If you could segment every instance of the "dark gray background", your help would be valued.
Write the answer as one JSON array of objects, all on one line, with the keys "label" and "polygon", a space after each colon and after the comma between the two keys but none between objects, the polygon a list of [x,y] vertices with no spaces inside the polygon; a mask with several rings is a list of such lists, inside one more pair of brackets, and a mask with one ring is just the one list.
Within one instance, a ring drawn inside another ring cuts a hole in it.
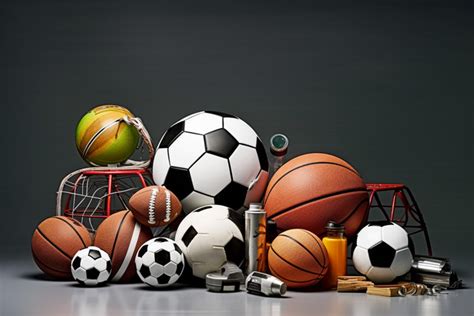
[{"label": "dark gray background", "polygon": [[379,1],[356,3],[338,1],[315,5],[310,2],[206,2],[194,1],[182,2],[80,1],[76,3],[61,1],[13,1],[2,3],[1,16],[2,110],[3,114],[2,157],[3,173],[8,176],[2,183],[1,246],[17,254],[29,255],[29,241],[35,225],[44,218],[54,214],[55,192],[62,176],[85,165],[75,150],[74,133],[77,120],[94,105],[109,102],[125,105],[142,118],[156,143],[168,126],[185,115],[202,109],[213,109],[238,115],[251,124],[266,143],[273,133],[282,132],[290,136],[290,156],[308,152],[329,152],[343,157],[357,168],[368,182],[403,182],[412,188],[424,213],[432,235],[435,254],[448,256],[460,262],[472,256],[473,188],[472,182],[473,130],[474,17],[471,2],[415,1]]}]

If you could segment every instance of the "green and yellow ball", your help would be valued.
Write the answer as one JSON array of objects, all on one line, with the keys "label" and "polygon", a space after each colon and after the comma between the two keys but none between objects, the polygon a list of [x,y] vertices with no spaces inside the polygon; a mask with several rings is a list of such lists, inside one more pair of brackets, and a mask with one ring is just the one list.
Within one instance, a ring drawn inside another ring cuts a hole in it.
[{"label": "green and yellow ball", "polygon": [[124,117],[131,118],[135,116],[127,109],[118,105],[101,105],[94,108],[84,115],[76,127],[76,145],[79,152],[84,160],[92,165],[105,166],[119,164],[124,162],[133,154],[137,147],[139,140],[139,133],[135,127],[124,122]]}]

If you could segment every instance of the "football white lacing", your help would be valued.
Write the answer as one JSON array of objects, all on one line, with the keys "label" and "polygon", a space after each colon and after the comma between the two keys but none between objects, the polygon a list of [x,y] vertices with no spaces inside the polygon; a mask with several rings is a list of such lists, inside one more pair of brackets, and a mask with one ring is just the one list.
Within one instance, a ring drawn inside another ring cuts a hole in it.
[{"label": "football white lacing", "polygon": [[151,194],[149,202],[148,213],[149,216],[148,223],[154,225],[152,224],[156,224],[155,217],[155,203],[158,191],[160,191],[156,188],[153,188]]},{"label": "football white lacing", "polygon": [[166,189],[165,188],[165,192],[166,212],[164,222],[169,222],[171,218],[171,197],[170,192]]}]

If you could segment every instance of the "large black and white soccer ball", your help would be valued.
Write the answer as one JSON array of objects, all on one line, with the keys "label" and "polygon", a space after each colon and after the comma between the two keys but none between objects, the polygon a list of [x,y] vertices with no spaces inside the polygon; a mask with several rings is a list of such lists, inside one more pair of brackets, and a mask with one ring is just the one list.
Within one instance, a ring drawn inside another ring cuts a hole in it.
[{"label": "large black and white soccer ball", "polygon": [[255,131],[244,121],[234,116],[217,112],[205,111],[190,115],[173,124],[165,133],[161,139],[155,154],[153,166],[153,179],[156,184],[165,186],[174,193],[181,201],[183,209],[186,214],[199,207],[210,204],[218,204],[237,209],[252,202],[259,202],[264,193],[268,179],[268,161],[264,146]]},{"label": "large black and white soccer ball", "polygon": [[95,286],[104,284],[109,279],[111,272],[111,261],[109,256],[106,252],[95,246],[91,246],[78,251],[73,258],[71,262],[71,269],[73,278],[81,284],[87,286]]},{"label": "large black and white soccer ball", "polygon": [[194,276],[201,278],[205,278],[206,274],[217,271],[225,262],[230,261],[240,266],[243,264],[245,247],[242,231],[243,221],[242,216],[235,211],[225,206],[217,205],[208,205],[195,210],[184,218],[177,229],[175,240],[184,253],[187,263],[191,268]]},{"label": "large black and white soccer ball", "polygon": [[179,247],[173,240],[163,237],[158,237],[150,240],[143,244],[137,253],[135,260],[138,275],[143,282],[154,287],[166,287],[176,282],[179,278],[184,270],[185,260],[182,250]]},{"label": "large black and white soccer ball", "polygon": [[355,267],[359,272],[367,276],[367,278],[377,283],[385,283],[393,281],[397,277],[406,274],[411,268],[413,260],[413,256],[409,247],[409,240],[407,232],[400,226],[392,222],[378,222],[371,223],[366,226],[358,233],[357,237],[356,246],[354,250],[352,259]]}]

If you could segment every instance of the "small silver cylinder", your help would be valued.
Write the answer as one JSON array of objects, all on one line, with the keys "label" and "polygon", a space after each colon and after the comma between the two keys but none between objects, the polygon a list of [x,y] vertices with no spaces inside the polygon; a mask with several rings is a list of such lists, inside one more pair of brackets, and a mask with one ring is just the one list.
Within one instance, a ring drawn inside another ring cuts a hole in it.
[{"label": "small silver cylinder", "polygon": [[251,203],[248,210],[245,211],[245,256],[246,254],[245,271],[246,275],[247,275],[254,271],[265,271],[265,258],[266,236],[266,213],[262,208],[260,203]]}]

